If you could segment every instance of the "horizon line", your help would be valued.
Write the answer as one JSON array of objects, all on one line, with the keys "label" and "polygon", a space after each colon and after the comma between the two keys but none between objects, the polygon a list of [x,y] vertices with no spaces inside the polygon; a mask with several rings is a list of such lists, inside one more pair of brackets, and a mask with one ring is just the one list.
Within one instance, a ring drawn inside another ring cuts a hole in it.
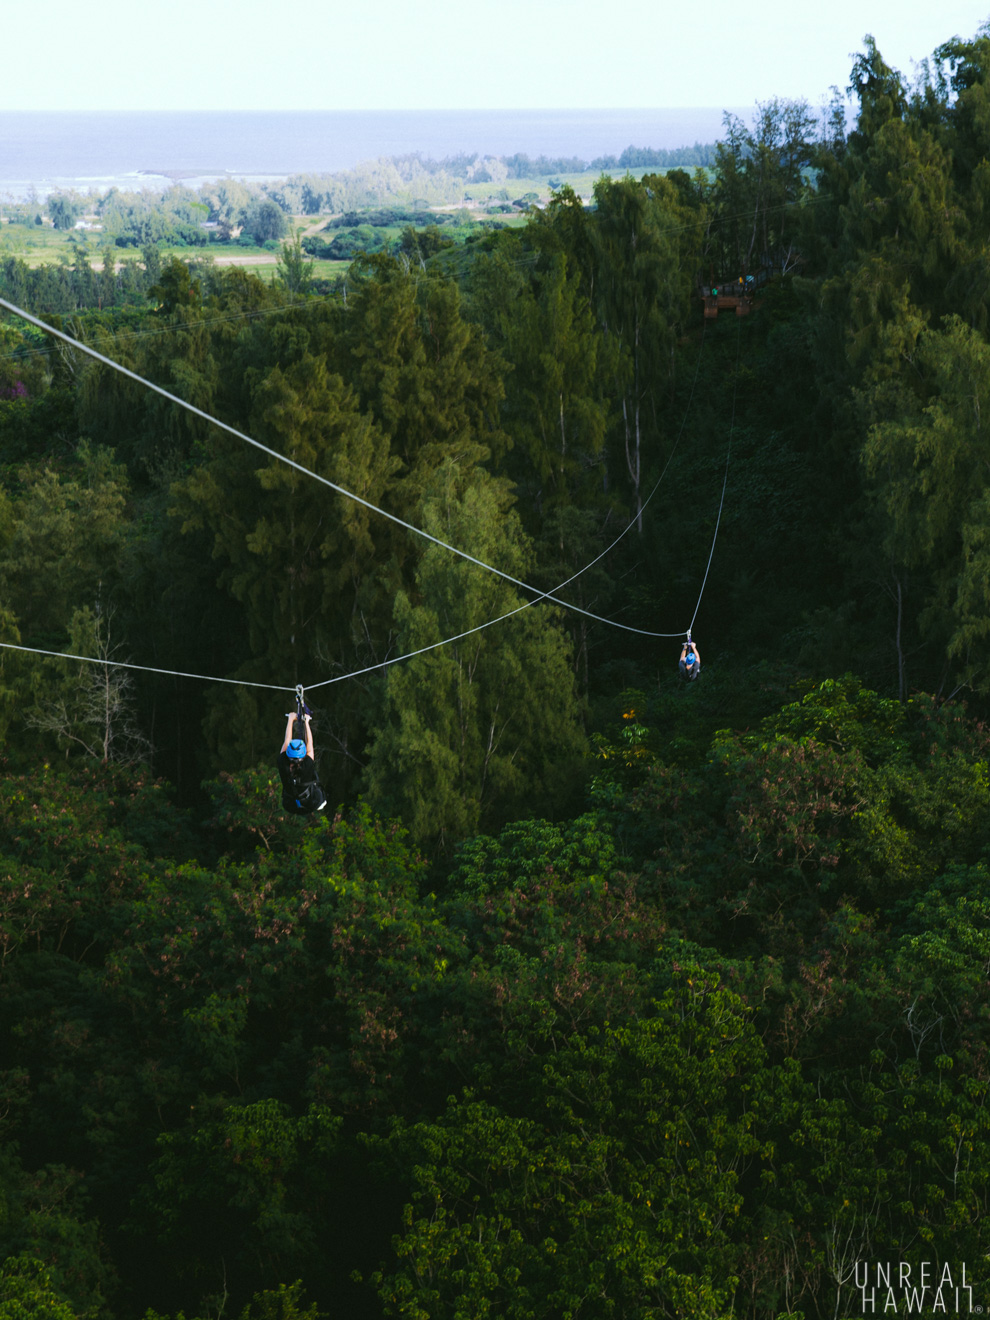
[{"label": "horizon line", "polygon": [[451,114],[478,113],[488,114],[567,113],[595,114],[606,113],[658,113],[738,110],[754,108],[758,103],[754,102],[752,106],[689,105],[666,106],[518,106],[372,107],[249,108],[173,107],[53,107],[24,109],[20,107],[0,107],[0,114],[209,114],[213,115],[236,114]]}]

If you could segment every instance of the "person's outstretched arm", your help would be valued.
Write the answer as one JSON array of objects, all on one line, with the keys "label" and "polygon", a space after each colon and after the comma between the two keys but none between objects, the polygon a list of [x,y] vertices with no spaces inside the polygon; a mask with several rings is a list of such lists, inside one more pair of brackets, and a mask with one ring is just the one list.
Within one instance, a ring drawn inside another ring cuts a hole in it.
[{"label": "person's outstretched arm", "polygon": [[286,752],[289,743],[292,739],[293,722],[295,718],[294,713],[290,712],[287,716],[287,722],[285,734],[281,749],[281,753]]},{"label": "person's outstretched arm", "polygon": [[314,747],[311,726],[311,717],[305,714],[304,720],[306,739],[307,754],[311,759],[315,760]]}]

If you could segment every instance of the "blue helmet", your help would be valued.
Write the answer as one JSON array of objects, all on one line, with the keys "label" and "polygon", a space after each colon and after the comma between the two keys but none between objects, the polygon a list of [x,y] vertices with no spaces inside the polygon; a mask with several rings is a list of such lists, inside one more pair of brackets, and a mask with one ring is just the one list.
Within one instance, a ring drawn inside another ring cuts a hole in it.
[{"label": "blue helmet", "polygon": [[303,758],[306,754],[306,745],[301,739],[292,739],[289,743],[286,749],[286,754],[289,758],[296,759]]}]

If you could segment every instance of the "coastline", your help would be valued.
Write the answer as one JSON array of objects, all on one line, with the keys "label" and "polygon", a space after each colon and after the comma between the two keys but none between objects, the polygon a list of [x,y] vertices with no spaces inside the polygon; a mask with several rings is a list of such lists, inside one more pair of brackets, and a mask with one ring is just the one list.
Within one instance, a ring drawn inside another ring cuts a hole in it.
[{"label": "coastline", "polygon": [[710,106],[702,109],[660,108],[643,110],[543,111],[259,113],[255,112],[106,114],[0,113],[0,199],[21,201],[65,191],[104,192],[113,186],[125,191],[165,188],[175,181],[197,188],[224,177],[258,183],[306,174],[335,175],[374,160],[416,156],[435,161],[473,155],[506,159],[516,154],[552,158],[580,157],[589,162],[633,147],[668,150],[716,140],[722,134],[723,110]]}]

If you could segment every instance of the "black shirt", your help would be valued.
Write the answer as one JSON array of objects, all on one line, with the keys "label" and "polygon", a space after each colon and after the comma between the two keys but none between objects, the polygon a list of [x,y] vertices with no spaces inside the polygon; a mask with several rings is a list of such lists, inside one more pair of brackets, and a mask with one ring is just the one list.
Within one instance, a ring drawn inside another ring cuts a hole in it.
[{"label": "black shirt", "polygon": [[277,765],[282,785],[282,805],[285,810],[298,814],[307,814],[326,806],[326,795],[319,782],[314,760],[307,755],[301,758],[290,758],[284,751],[279,754]]}]

